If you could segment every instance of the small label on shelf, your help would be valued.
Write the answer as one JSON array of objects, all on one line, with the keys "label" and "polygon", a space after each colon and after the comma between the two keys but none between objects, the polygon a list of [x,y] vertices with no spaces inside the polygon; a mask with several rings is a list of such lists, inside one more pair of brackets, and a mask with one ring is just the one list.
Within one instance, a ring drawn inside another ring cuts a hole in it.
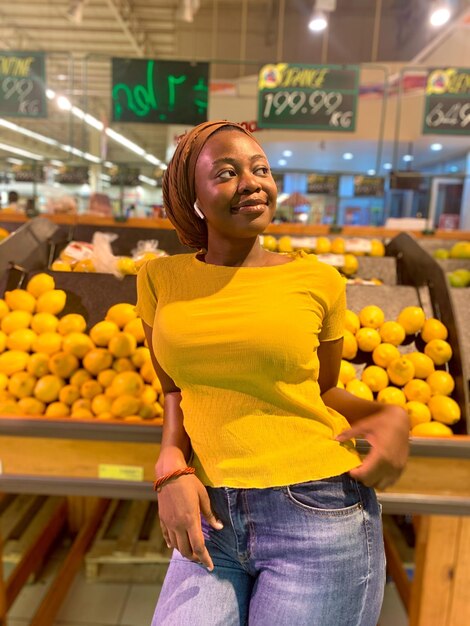
[{"label": "small label on shelf", "polygon": [[98,469],[98,477],[101,479],[109,479],[133,481],[139,482],[144,480],[144,467],[123,465],[103,464],[99,464]]}]

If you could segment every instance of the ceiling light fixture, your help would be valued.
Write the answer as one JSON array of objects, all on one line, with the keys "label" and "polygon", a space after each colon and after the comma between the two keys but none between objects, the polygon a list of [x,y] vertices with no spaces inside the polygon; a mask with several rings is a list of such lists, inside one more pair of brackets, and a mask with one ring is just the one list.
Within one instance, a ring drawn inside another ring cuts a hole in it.
[{"label": "ceiling light fixture", "polygon": [[435,152],[442,150],[443,147],[442,144],[438,143],[435,143],[431,144],[430,149],[433,151],[437,151]]},{"label": "ceiling light fixture", "polygon": [[315,10],[309,22],[308,26],[309,30],[315,33],[319,33],[324,31],[328,26],[328,19],[325,13],[321,11]]},{"label": "ceiling light fixture", "polygon": [[414,159],[413,155],[409,154],[405,154],[403,157],[403,161],[408,162],[410,162],[414,160]]},{"label": "ceiling light fixture", "polygon": [[447,2],[435,2],[431,11],[429,20],[431,25],[436,28],[442,26],[448,22],[451,16],[451,11]]},{"label": "ceiling light fixture", "polygon": [[0,150],[21,156],[38,161],[42,161],[43,157],[40,155],[17,147],[2,143],[0,143]]},{"label": "ceiling light fixture", "polygon": [[291,150],[284,150],[282,154],[284,158],[285,157],[291,157],[293,153]]},{"label": "ceiling light fixture", "polygon": [[346,160],[351,160],[355,157],[354,156],[353,154],[349,152],[345,152],[343,155],[343,159]]},{"label": "ceiling light fixture", "polygon": [[374,176],[376,172],[375,169],[369,169],[368,171],[367,169],[367,174],[370,176]]},{"label": "ceiling light fixture", "polygon": [[139,177],[138,177],[140,181],[150,185],[153,186],[157,186],[157,182],[156,180],[151,178],[144,175],[139,175]]},{"label": "ceiling light fixture", "polygon": [[287,165],[287,163],[286,159],[279,159],[278,161],[278,165],[283,166]]},{"label": "ceiling light fixture", "polygon": [[391,170],[392,168],[392,164],[387,162],[383,164],[383,169],[386,170]]}]

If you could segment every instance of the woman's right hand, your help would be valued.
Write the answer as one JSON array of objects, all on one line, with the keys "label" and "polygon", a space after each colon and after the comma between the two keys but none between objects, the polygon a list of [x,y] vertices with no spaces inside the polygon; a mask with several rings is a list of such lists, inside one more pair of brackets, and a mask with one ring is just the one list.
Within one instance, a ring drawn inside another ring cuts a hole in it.
[{"label": "woman's right hand", "polygon": [[183,475],[165,484],[158,493],[158,505],[160,522],[164,539],[169,547],[176,548],[185,558],[202,563],[210,572],[215,568],[205,545],[200,516],[202,514],[210,526],[217,530],[221,530],[223,526],[213,513],[207,491],[203,484],[193,475]]}]

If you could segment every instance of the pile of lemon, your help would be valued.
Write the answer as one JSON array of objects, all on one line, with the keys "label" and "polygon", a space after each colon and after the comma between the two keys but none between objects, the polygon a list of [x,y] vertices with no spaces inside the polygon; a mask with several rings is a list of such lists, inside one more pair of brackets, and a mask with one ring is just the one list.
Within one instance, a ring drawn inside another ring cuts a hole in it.
[{"label": "pile of lemon", "polygon": [[[85,258],[78,260],[66,254],[63,253],[51,264],[50,269],[56,271],[94,273],[98,272],[93,258]],[[143,264],[149,260],[156,258],[162,254],[147,251],[136,259],[130,256],[120,256],[115,258],[115,264],[117,272],[122,275],[136,275]]]},{"label": "pile of lemon", "polygon": [[[264,247],[270,251],[289,252],[300,248],[316,254],[351,254],[355,256],[370,256],[381,257],[385,255],[385,247],[383,243],[380,239],[361,240],[362,246],[357,246],[350,245],[351,241],[346,238],[338,237],[331,239],[325,236],[313,237],[311,246],[305,246],[305,237],[297,238],[286,235],[282,236],[278,239],[271,235],[264,235],[262,242]],[[354,238],[354,242],[358,242],[357,238]]]},{"label": "pile of lemon", "polygon": [[[360,309],[359,315],[347,309],[342,358],[338,385],[358,397],[403,406],[409,415],[412,435],[444,437],[454,435],[451,426],[460,420],[461,414],[459,405],[451,396],[456,383],[446,367],[452,356],[452,348],[447,341],[448,331],[445,325],[436,318],[426,318],[422,307],[409,306],[402,309],[396,320],[385,320],[383,309],[373,304]],[[349,361],[356,359],[359,351],[368,354],[374,364],[365,366],[358,379],[356,367]],[[424,342],[424,351],[405,352],[404,348],[400,349],[406,338],[411,336]]]},{"label": "pile of lemon", "polygon": [[161,422],[163,397],[161,385],[152,366],[149,349],[145,345],[145,337],[142,322],[137,317],[132,304],[122,303],[111,306],[103,320],[98,322],[87,333],[87,324],[84,316],[74,313],[61,315],[66,303],[66,292],[55,288],[54,278],[44,272],[31,277],[25,289],[8,290],[0,301],[0,415],[39,415],[49,417],[87,419]]}]

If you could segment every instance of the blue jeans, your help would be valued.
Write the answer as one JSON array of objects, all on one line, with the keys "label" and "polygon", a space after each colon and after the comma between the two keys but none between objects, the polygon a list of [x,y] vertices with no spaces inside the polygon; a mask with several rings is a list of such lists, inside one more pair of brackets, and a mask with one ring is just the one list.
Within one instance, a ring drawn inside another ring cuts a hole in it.
[{"label": "blue jeans", "polygon": [[208,572],[205,567],[186,559],[175,549],[162,589],[151,626],[376,626],[381,607],[385,582],[385,567],[380,510],[374,491],[344,474],[336,477],[278,488],[256,489],[208,488],[213,510],[225,526],[222,531],[213,530],[203,520],[203,530],[207,547],[215,566],[213,572]]}]

